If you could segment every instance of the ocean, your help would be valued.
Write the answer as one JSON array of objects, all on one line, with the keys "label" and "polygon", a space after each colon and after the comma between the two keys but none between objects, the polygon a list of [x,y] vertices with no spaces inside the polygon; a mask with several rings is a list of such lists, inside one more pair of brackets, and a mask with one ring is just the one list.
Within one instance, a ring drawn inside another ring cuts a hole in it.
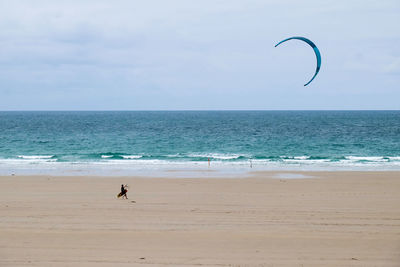
[{"label": "ocean", "polygon": [[27,112],[0,112],[0,175],[21,174],[48,174],[71,175],[99,174],[108,175],[131,175],[149,173],[156,171],[187,170],[244,171],[273,170],[324,170],[328,171],[343,170],[400,170],[400,111],[113,111]]}]

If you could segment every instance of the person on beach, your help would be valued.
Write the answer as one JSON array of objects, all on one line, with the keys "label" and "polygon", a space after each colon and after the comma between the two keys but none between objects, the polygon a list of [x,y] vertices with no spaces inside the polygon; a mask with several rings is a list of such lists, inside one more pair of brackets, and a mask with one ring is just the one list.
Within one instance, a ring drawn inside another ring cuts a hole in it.
[{"label": "person on beach", "polygon": [[129,191],[125,188],[127,187],[125,184],[125,187],[122,183],[121,186],[121,191],[118,195],[118,199],[120,197],[124,198],[125,196],[125,199],[128,199],[127,195],[127,191]]}]

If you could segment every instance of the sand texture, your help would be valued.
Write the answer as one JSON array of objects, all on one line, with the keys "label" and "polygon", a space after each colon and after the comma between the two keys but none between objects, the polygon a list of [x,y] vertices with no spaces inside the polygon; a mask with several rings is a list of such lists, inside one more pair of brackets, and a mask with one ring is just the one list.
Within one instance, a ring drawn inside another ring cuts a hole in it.
[{"label": "sand texture", "polygon": [[[282,179],[286,174],[270,172],[252,174],[250,178],[226,179],[191,179],[104,177],[26,177],[16,176],[0,177],[0,266],[232,266],[400,266],[400,172],[321,172],[290,174],[294,177],[305,175],[315,177],[306,179]],[[128,200],[116,199],[121,183],[129,184]]]}]

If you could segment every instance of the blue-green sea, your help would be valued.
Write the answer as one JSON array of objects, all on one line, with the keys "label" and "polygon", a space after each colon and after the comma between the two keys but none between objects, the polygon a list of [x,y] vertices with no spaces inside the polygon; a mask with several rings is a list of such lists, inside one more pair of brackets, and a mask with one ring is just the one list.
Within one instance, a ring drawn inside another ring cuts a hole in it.
[{"label": "blue-green sea", "polygon": [[139,173],[144,170],[187,170],[191,169],[242,170],[400,170],[400,111],[134,111],[44,112],[0,112],[0,174],[20,173],[25,174],[47,173],[80,175],[88,173],[131,174]]}]

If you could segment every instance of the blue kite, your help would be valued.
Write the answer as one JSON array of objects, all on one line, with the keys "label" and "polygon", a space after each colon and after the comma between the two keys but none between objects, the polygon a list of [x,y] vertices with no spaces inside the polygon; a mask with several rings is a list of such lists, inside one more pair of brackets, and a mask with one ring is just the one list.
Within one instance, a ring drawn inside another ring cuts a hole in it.
[{"label": "blue kite", "polygon": [[284,40],[283,40],[274,46],[276,47],[282,43],[292,39],[296,39],[301,40],[309,44],[313,49],[315,53],[317,61],[317,65],[316,70],[314,75],[309,82],[303,85],[306,86],[310,83],[311,83],[318,73],[320,69],[321,63],[321,56],[320,52],[314,43],[310,40],[306,38],[302,37],[298,37],[294,36],[296,37],[291,37]]}]

